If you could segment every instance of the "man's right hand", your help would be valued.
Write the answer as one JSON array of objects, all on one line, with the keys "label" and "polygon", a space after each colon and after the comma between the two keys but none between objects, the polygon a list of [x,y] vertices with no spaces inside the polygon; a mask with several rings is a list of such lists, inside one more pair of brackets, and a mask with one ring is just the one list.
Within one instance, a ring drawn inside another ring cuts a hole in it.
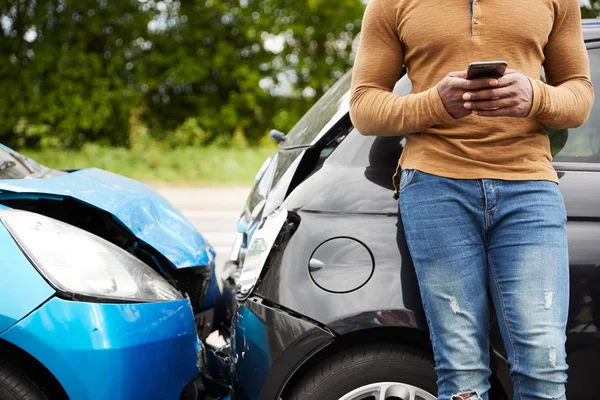
[{"label": "man's right hand", "polygon": [[493,78],[485,78],[469,80],[466,79],[467,71],[451,72],[437,84],[437,89],[443,104],[446,110],[453,118],[458,119],[469,115],[473,112],[464,107],[465,100],[463,98],[464,93],[468,91],[470,92],[484,89],[493,88],[498,86],[498,80]]}]

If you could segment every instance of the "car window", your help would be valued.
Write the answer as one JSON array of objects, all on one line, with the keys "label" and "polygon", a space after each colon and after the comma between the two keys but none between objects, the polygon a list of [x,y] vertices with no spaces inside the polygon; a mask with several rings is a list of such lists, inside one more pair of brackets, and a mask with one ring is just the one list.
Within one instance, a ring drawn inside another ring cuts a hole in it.
[{"label": "car window", "polygon": [[[571,162],[600,163],[600,103],[596,101],[591,112],[590,117],[584,125],[578,128],[561,130],[546,128],[551,141],[551,145],[552,153],[556,162]],[[591,49],[589,52],[591,71],[591,78],[594,85],[595,95],[598,99],[600,87],[600,49]]]},{"label": "car window", "polygon": [[19,154],[8,149],[1,145],[0,150],[0,179],[23,179],[40,170],[35,165],[28,163],[29,159],[23,157],[21,158]]},{"label": "car window", "polygon": [[0,145],[0,179],[14,179],[37,178],[46,178],[62,174],[65,172],[49,169],[41,165],[29,158],[1,144]]},{"label": "car window", "polygon": [[349,94],[351,83],[351,71],[349,71],[341,78],[327,91],[299,121],[286,136],[286,140],[282,144],[282,148],[296,146],[309,145],[322,134],[327,132],[339,118],[335,118],[337,113],[346,113],[347,109],[343,106],[345,102],[349,101]]}]

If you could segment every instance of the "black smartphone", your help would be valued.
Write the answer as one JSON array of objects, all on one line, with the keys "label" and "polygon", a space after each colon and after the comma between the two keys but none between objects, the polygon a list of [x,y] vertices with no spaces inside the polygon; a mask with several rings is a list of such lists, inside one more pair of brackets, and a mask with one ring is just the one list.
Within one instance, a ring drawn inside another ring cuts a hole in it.
[{"label": "black smartphone", "polygon": [[488,62],[474,62],[469,64],[467,72],[467,79],[494,78],[498,78],[503,76],[505,72],[508,65],[507,61],[490,61]]}]

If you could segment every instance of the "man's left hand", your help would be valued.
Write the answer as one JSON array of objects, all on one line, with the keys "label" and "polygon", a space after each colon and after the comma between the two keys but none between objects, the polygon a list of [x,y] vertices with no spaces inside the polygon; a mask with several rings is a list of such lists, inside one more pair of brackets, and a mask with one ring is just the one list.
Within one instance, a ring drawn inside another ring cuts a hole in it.
[{"label": "man's left hand", "polygon": [[533,99],[533,90],[530,80],[523,74],[511,69],[507,69],[504,76],[498,79],[498,87],[491,89],[486,89],[477,91],[467,92],[463,95],[464,105],[466,109],[472,110],[472,113],[479,116],[490,117],[506,116],[507,117],[527,117],[531,110]]}]

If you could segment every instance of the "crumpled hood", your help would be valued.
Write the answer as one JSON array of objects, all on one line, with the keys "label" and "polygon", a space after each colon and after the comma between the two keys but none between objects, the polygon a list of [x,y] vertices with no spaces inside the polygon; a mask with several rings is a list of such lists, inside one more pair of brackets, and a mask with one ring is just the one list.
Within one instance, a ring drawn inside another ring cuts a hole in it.
[{"label": "crumpled hood", "polygon": [[138,238],[154,248],[167,258],[177,269],[208,265],[214,260],[215,252],[213,248],[188,220],[165,199],[148,186],[134,180],[102,170],[93,168],[80,170],[67,174],[46,179],[0,180],[0,197],[2,192],[52,195],[66,198],[69,197],[81,201],[110,213]]}]

